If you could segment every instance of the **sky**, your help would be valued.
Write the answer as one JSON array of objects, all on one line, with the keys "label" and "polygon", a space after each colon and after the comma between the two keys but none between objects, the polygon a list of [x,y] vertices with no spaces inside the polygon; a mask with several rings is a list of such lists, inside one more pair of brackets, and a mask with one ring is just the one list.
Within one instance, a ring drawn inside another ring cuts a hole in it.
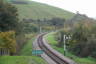
[{"label": "sky", "polygon": [[62,8],[62,9],[70,11],[76,13],[78,11],[80,12],[78,13],[85,14],[88,16],[96,19],[96,13],[95,15],[96,11],[96,0],[33,0],[31,1],[35,1],[47,4],[57,7]]}]

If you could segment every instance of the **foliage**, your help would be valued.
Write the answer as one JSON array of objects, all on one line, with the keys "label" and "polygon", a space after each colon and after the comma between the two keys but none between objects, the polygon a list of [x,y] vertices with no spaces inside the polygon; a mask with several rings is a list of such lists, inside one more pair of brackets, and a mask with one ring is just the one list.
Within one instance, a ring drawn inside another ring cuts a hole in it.
[{"label": "foliage", "polygon": [[46,31],[50,31],[54,30],[54,26],[43,26],[42,29]]},{"label": "foliage", "polygon": [[34,35],[33,38],[31,36],[32,39],[27,41],[26,43],[21,50],[20,53],[21,56],[32,56],[32,43],[35,39]]},{"label": "foliage", "polygon": [[64,23],[65,19],[56,18],[52,18],[50,21],[50,24],[56,27],[55,28],[59,27],[57,28],[63,28],[64,27]]},{"label": "foliage", "polygon": [[58,47],[63,47],[64,37],[64,30],[60,30],[60,31],[56,33],[55,38],[57,42],[58,40]]},{"label": "foliage", "polygon": [[[71,59],[73,60],[78,64],[96,64],[96,59],[91,57],[83,58],[81,58],[73,54],[69,51],[65,52],[67,53],[66,56]],[[64,48],[63,47],[61,48],[62,47],[57,47],[56,44],[58,44],[58,40],[57,42],[56,39],[53,37],[55,37],[55,33],[54,32],[50,33],[49,33],[43,37],[47,40],[48,40],[48,43],[51,44],[52,48],[53,48],[62,54],[64,54]],[[67,50],[68,50],[68,49],[67,48]]]},{"label": "foliage", "polygon": [[[8,45],[9,50],[10,49],[10,54],[12,54],[15,53],[18,48],[22,47],[20,45],[25,42],[23,40],[26,40],[24,39],[24,36],[22,36],[23,38],[20,38],[18,39],[18,36],[20,36],[21,37],[21,35],[24,35],[24,33],[23,33],[23,23],[22,22],[19,22],[19,19],[18,19],[18,11],[17,11],[17,8],[13,5],[11,3],[8,3],[6,1],[0,0],[0,32],[4,32],[5,33],[9,31],[14,31],[14,35],[16,35],[16,37],[15,36],[13,40],[16,40],[16,43],[13,45],[13,44],[11,44],[11,42],[6,44],[6,47]],[[6,40],[5,38],[3,39],[3,37],[1,36],[2,37],[2,40]],[[10,37],[8,37],[8,38],[11,40],[13,39],[10,39]],[[18,46],[16,46],[16,43],[18,44]],[[10,34],[9,34],[10,35]],[[15,39],[16,38],[16,39]],[[22,39],[23,39],[23,40]],[[5,42],[6,43],[6,42]],[[14,43],[14,42],[13,42]],[[4,43],[3,44],[4,44]],[[19,44],[18,43],[19,43]],[[20,46],[20,47],[19,47]],[[10,47],[11,47],[11,48]],[[17,48],[16,48],[17,47]]]},{"label": "foliage", "polygon": [[0,1],[0,31],[7,31],[12,30],[16,31],[18,22],[18,19],[17,8],[16,8],[12,5],[8,3],[4,2],[1,0]]},{"label": "foliage", "polygon": [[23,28],[24,33],[29,33],[38,32],[38,26],[37,25],[32,23],[26,23],[28,22],[24,23],[24,30]]},{"label": "foliage", "polygon": [[11,53],[15,53],[16,51],[16,45],[15,32],[14,31],[10,31],[8,32],[0,32],[0,47],[7,48],[9,49],[10,53],[11,55]]},{"label": "foliage", "polygon": [[[95,27],[96,23],[88,21],[87,19],[87,21],[85,20],[87,22],[83,22],[76,24],[73,30],[72,34],[72,38],[70,42],[70,50],[72,51],[77,55],[81,57],[85,57],[90,56],[96,57],[96,51],[95,53],[96,49],[96,30],[95,32],[96,26]],[[84,20],[83,19],[83,21],[84,21]]]},{"label": "foliage", "polygon": [[42,31],[48,31],[55,30],[57,28],[58,29],[63,28],[64,24],[64,21],[66,20],[59,18],[53,18],[49,20],[48,21],[45,17],[43,20],[37,19],[38,20],[29,19],[25,19],[27,18],[23,19],[24,27],[24,32],[27,33],[35,32],[39,32],[40,28],[42,28]]},{"label": "foliage", "polygon": [[95,31],[96,27],[96,22],[93,21],[95,20],[88,18],[87,18],[83,19],[83,20],[78,22],[74,22],[73,26],[71,27],[69,26],[65,27],[64,25],[64,30],[59,30],[55,36],[57,38],[54,38],[58,41],[59,47],[62,47],[63,45],[63,40],[64,36],[63,38],[64,33],[66,35],[71,35],[71,40],[70,41],[66,40],[67,41],[66,45],[70,45],[68,47],[69,51],[73,52],[75,55],[82,57],[86,57],[91,56],[96,58],[96,29]]},{"label": "foliage", "polygon": [[[58,42],[58,47],[63,47],[64,41],[64,35],[69,36],[70,36],[70,30],[71,32],[70,28],[66,28],[62,29],[57,32],[56,31],[55,38]],[[70,40],[66,40],[67,41],[66,44],[67,46],[69,42],[68,41]]]}]

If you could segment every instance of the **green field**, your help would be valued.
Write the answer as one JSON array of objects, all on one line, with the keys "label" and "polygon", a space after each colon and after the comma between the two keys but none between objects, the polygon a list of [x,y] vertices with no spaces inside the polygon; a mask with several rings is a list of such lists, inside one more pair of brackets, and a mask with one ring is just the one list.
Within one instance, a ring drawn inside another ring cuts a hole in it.
[{"label": "green field", "polygon": [[[69,52],[67,52],[66,56],[72,59],[79,64],[96,64],[96,59],[90,57],[86,58],[81,58],[74,55]],[[47,41],[48,39],[49,44],[55,49],[59,52],[63,54],[64,54],[64,52],[63,48],[56,47],[57,42],[54,38],[54,32],[52,33],[50,33],[44,36]]]},{"label": "green field", "polygon": [[53,7],[48,5],[35,2],[32,1],[30,4],[15,4],[18,9],[19,13],[18,11],[19,17],[21,19],[25,18],[30,19],[45,19],[43,18],[50,19],[56,17],[68,19],[73,17],[74,15],[74,14],[65,10],[59,8]]}]

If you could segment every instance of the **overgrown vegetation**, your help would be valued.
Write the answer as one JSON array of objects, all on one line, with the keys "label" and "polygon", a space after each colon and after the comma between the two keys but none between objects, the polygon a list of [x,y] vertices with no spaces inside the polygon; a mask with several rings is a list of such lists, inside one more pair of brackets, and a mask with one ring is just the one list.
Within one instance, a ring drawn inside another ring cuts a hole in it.
[{"label": "overgrown vegetation", "polygon": [[27,33],[26,38],[29,38],[31,40],[28,40],[22,48],[19,54],[21,56],[32,56],[32,47],[33,49],[32,45],[35,39],[36,35],[32,34],[30,34],[28,35]]},{"label": "overgrown vegetation", "polygon": [[13,56],[13,53],[16,53],[16,37],[18,33],[20,33],[18,28],[17,30],[18,26],[18,23],[20,25],[18,21],[17,7],[16,9],[15,6],[12,5],[4,1],[0,0],[0,14],[1,12],[0,17],[0,26],[1,38],[2,44],[0,46],[3,47],[10,49],[10,54],[11,52]]},{"label": "overgrown vegetation", "polygon": [[[73,53],[68,51],[66,55],[68,57],[73,60],[78,64],[96,64],[96,62],[95,58],[89,57],[83,58],[79,57],[74,54],[71,54]],[[57,46],[58,42],[55,38],[55,36],[56,32],[51,32],[53,33],[50,33],[44,36],[44,37],[53,48],[59,52],[63,54],[64,54],[64,48],[63,47],[59,47]]]},{"label": "overgrown vegetation", "polygon": [[[95,28],[96,30],[96,24],[95,20],[84,16],[83,19],[80,19],[79,17],[79,21],[77,17],[76,19],[76,15],[74,20],[76,21],[72,22],[72,25],[71,25],[67,23],[66,24],[65,26],[64,24],[64,29],[58,31],[57,36],[56,34],[56,38],[59,43],[58,42],[59,47],[62,47],[63,46],[64,36],[64,35],[68,36],[69,34],[71,36],[71,40],[66,40],[67,43],[65,44],[69,46],[67,46],[69,50],[70,51],[74,53],[74,54],[80,57],[89,57],[87,56],[95,57],[96,59],[96,46],[95,48],[96,44],[96,33]],[[81,16],[80,13],[79,15]]]},{"label": "overgrown vegetation", "polygon": [[0,13],[1,11],[0,18],[0,31],[8,31],[12,30],[17,31],[17,25],[19,24],[18,20],[17,7],[16,9],[13,5],[3,2],[5,1],[0,0]]},{"label": "overgrown vegetation", "polygon": [[[66,56],[67,56],[72,59],[74,60],[79,64],[95,64],[96,62],[95,63],[96,59],[95,61],[96,55],[96,30],[95,32],[96,26],[96,22],[95,22],[96,20],[86,17],[88,16],[83,15],[83,16],[79,14],[78,13],[75,17],[70,20],[67,20],[64,25],[64,28],[59,30],[54,34],[55,33],[49,34],[45,37],[52,46],[52,47],[61,53],[64,54],[64,48],[63,50],[64,44],[64,35],[69,36],[72,38],[68,40],[67,38],[66,40],[66,45],[67,51],[68,51]],[[70,23],[71,21],[72,23],[72,24]]]},{"label": "overgrown vegetation", "polygon": [[24,23],[24,32],[29,33],[36,32],[40,32],[40,29],[42,29],[42,32],[47,31],[57,30],[58,29],[63,28],[65,20],[66,19],[57,18],[53,18],[49,20],[48,20],[44,18],[43,20],[37,19],[39,20],[27,19],[23,19]]},{"label": "overgrown vegetation", "polygon": [[73,30],[72,35],[71,39],[72,38],[69,44],[70,46],[70,50],[72,51],[77,55],[81,57],[84,57],[91,56],[96,58],[96,30],[95,32],[96,26],[95,27],[96,23],[92,23],[92,22],[87,20],[86,22],[82,22],[76,25],[76,26]]}]

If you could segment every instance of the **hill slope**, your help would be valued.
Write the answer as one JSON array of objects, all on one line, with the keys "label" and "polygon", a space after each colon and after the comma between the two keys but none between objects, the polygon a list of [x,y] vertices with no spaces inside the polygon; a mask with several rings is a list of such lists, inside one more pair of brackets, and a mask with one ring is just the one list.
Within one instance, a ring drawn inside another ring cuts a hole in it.
[{"label": "hill slope", "polygon": [[25,18],[30,19],[45,19],[43,18],[50,19],[56,17],[68,19],[73,17],[75,15],[73,13],[63,10],[59,8],[53,7],[48,5],[35,2],[32,1],[31,3],[27,4],[15,4],[18,9],[20,18],[21,19]]}]

